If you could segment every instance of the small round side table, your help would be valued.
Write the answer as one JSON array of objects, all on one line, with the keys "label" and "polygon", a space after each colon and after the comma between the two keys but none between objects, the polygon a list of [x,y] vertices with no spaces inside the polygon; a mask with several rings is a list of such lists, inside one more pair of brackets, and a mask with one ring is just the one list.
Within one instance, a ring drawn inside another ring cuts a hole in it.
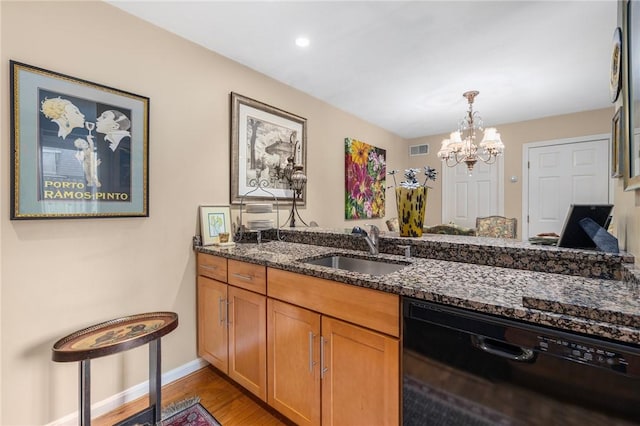
[{"label": "small round side table", "polygon": [[79,370],[79,425],[84,426],[91,426],[91,398],[90,363],[91,359],[113,354],[135,348],[149,342],[149,406],[118,424],[123,425],[141,423],[149,423],[154,425],[161,420],[161,351],[160,338],[172,331],[178,326],[178,314],[171,312],[151,312],[116,319],[97,324],[75,332],[57,341],[52,347],[52,360],[58,362],[67,362],[80,361]]}]

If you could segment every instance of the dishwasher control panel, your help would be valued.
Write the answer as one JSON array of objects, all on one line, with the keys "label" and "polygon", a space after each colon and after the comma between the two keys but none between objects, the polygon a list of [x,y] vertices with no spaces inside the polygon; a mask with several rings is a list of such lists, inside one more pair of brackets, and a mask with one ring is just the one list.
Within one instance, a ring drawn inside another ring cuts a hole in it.
[{"label": "dishwasher control panel", "polygon": [[622,373],[626,373],[629,366],[628,362],[624,355],[604,348],[555,337],[544,336],[538,335],[538,350],[552,355],[573,361],[598,367],[610,369]]}]

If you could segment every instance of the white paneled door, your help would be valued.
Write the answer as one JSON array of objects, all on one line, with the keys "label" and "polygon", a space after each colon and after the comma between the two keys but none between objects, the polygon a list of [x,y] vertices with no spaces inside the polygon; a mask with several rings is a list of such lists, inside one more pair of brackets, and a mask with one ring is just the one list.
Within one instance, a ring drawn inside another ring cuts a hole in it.
[{"label": "white paneled door", "polygon": [[562,141],[552,144],[528,147],[525,153],[528,157],[528,191],[528,218],[526,239],[539,233],[554,232],[560,234],[570,204],[605,204],[609,202],[609,141],[606,137],[601,139]]},{"label": "white paneled door", "polygon": [[470,176],[466,166],[462,163],[450,169],[443,165],[443,223],[453,223],[464,227],[475,228],[476,218],[486,216],[501,214],[504,208],[500,171],[502,164],[502,156],[496,164],[488,165],[479,161],[474,167]]}]

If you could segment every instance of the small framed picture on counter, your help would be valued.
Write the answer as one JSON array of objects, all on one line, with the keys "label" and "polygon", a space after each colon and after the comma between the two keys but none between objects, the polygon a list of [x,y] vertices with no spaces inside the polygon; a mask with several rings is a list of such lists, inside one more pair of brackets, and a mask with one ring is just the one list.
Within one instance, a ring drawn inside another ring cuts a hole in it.
[{"label": "small framed picture on counter", "polygon": [[212,206],[202,205],[200,208],[201,236],[203,245],[228,245],[233,243],[231,232],[231,215],[229,206]]}]

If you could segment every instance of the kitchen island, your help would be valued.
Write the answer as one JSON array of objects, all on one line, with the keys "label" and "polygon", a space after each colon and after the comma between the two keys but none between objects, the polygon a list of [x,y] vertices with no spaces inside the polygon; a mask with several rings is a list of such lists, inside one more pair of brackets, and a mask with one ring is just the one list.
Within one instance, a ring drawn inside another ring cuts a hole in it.
[{"label": "kitchen island", "polygon": [[[380,277],[310,264],[303,260],[339,252],[348,256],[369,257],[365,242],[342,231],[306,228],[301,230],[286,230],[279,232],[283,240],[260,243],[239,243],[230,248],[207,246],[196,248],[201,252],[353,285],[426,300],[625,342],[640,345],[640,275],[632,256],[534,245],[522,242],[501,239],[440,235],[425,235],[420,238],[401,238],[392,232],[381,236],[379,258],[411,263],[398,271]],[[403,254],[405,245],[411,246],[411,257],[407,259]]]},{"label": "kitchen island", "polygon": [[[250,234],[233,246],[198,246],[198,354],[297,424],[403,424],[401,406],[407,411],[407,399],[401,397],[407,374],[416,375],[431,361],[415,363],[415,353],[401,351],[411,339],[402,335],[408,309],[402,302],[436,303],[436,312],[452,309],[503,321],[549,327],[578,336],[587,336],[624,345],[633,354],[640,353],[640,276],[630,255],[563,249],[508,240],[446,235],[426,235],[420,238],[400,238],[394,233],[384,233],[378,241],[379,254],[372,254],[363,237],[339,230],[309,228],[262,232],[262,243],[252,242]],[[435,362],[432,372],[420,380],[435,379],[451,369]],[[353,272],[369,270],[370,261],[386,265],[384,273]],[[568,341],[543,339],[541,345],[573,345]],[[559,402],[548,401],[540,407],[567,408]],[[524,403],[524,412],[510,413],[516,418],[526,417],[529,403]],[[411,341],[426,341],[432,334],[412,337]],[[346,262],[342,270],[334,258]],[[430,347],[447,348],[447,344],[438,343]],[[478,389],[474,395],[491,394]],[[413,420],[422,418],[411,410]],[[634,407],[639,395],[631,396]],[[587,351],[573,357],[588,357]],[[605,353],[616,361],[618,355]],[[498,348],[488,347],[484,351],[491,352]],[[544,368],[547,358],[537,365]],[[465,348],[458,353],[473,353]],[[628,388],[626,381],[619,389]],[[630,368],[636,370],[636,360]]]}]

